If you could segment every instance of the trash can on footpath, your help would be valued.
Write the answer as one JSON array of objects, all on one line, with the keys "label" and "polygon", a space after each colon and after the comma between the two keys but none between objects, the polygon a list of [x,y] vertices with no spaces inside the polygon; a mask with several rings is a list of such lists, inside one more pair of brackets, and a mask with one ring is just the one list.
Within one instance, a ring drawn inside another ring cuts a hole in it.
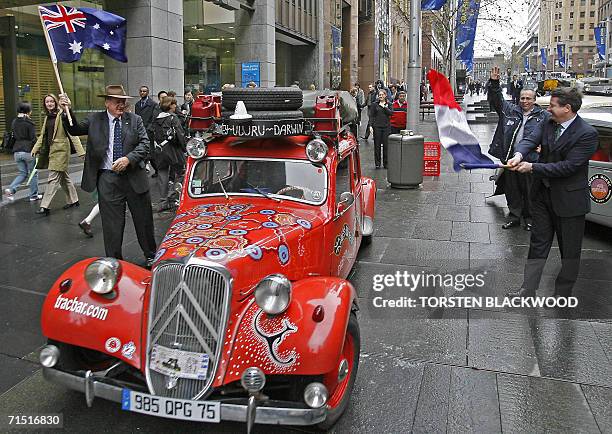
[{"label": "trash can on footpath", "polygon": [[390,134],[388,144],[388,162],[387,179],[393,188],[417,188],[423,181],[424,137],[419,135],[399,134]]}]

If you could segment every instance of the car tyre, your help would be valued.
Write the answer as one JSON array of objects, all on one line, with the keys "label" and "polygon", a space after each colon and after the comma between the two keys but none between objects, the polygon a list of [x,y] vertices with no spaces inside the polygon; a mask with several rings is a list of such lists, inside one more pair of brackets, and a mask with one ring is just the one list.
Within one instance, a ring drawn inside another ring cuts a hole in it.
[{"label": "car tyre", "polygon": [[373,235],[369,235],[365,236],[366,235],[362,236],[361,246],[363,247],[368,246],[371,244]]},{"label": "car tyre", "polygon": [[276,87],[274,88],[237,88],[227,89],[222,91],[222,105],[224,109],[234,110],[238,101],[243,101],[248,110],[297,110],[302,106],[303,100],[303,96],[302,92],[299,88],[291,87]]},{"label": "car tyre", "polygon": [[[322,422],[316,425],[316,428],[323,431],[329,430],[340,418],[348,406],[356,378],[359,363],[360,347],[360,331],[359,326],[355,312],[351,312],[349,319],[342,352],[342,356],[349,361],[349,372],[345,379],[337,385],[334,391],[330,391],[330,395],[328,401],[328,411],[326,419]],[[334,371],[332,375],[338,375]]]}]

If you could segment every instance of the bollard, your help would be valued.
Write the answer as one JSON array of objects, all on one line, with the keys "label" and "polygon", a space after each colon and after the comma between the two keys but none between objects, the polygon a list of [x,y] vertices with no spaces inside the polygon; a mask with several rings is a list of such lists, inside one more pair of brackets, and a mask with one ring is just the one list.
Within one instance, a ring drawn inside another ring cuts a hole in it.
[{"label": "bollard", "polygon": [[388,162],[387,179],[392,188],[417,188],[423,181],[424,137],[419,135],[412,135],[408,130],[402,130],[400,134],[390,134],[388,144]]}]

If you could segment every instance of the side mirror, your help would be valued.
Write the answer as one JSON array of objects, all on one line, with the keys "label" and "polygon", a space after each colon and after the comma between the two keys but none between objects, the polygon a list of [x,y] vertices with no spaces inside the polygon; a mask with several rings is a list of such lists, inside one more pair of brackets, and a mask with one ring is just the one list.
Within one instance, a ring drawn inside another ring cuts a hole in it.
[{"label": "side mirror", "polygon": [[343,192],[340,196],[340,200],[337,205],[336,214],[337,216],[343,214],[354,202],[354,195],[350,192]]}]

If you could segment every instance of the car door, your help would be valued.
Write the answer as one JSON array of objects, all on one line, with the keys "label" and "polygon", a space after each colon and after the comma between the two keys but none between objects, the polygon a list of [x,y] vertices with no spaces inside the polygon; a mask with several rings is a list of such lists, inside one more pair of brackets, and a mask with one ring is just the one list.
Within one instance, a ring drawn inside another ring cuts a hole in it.
[{"label": "car door", "polygon": [[336,172],[334,177],[335,187],[334,191],[333,216],[331,227],[331,267],[330,274],[346,278],[351,270],[354,260],[356,252],[356,239],[355,235],[356,227],[356,205],[354,184],[352,173],[354,166],[352,154],[348,154],[336,167]]}]

